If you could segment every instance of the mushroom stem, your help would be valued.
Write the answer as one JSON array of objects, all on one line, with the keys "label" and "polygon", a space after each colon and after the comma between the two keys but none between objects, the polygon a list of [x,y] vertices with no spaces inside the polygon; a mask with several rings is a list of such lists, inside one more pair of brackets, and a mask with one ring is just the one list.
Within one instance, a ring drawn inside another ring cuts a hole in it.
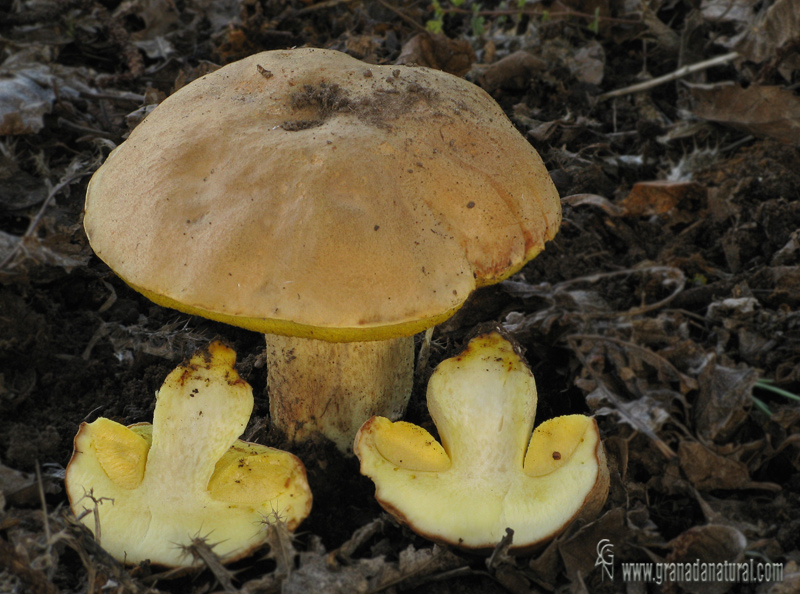
[{"label": "mushroom stem", "polygon": [[291,442],[302,442],[320,434],[330,439],[343,453],[352,453],[353,440],[360,426],[372,416],[377,414],[397,421],[405,411],[413,385],[414,343],[412,336],[382,341],[335,343],[318,340],[266,334],[270,412],[272,423],[286,434]]}]

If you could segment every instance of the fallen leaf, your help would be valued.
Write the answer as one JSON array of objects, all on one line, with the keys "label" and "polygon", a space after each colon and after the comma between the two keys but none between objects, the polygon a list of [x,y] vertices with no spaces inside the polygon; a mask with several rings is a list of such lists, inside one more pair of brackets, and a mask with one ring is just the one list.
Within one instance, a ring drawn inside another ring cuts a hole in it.
[{"label": "fallen leaf", "polygon": [[787,563],[784,569],[783,581],[777,582],[773,584],[766,590],[766,594],[796,594],[800,589],[800,568],[795,560]]},{"label": "fallen leaf", "polygon": [[41,85],[24,70],[0,78],[0,136],[30,134],[38,133],[44,126],[44,116],[51,111],[55,95],[52,89]]},{"label": "fallen leaf", "polygon": [[395,63],[399,65],[411,64],[428,67],[447,72],[461,77],[468,72],[476,57],[468,41],[451,39],[441,34],[434,34],[423,32],[412,37],[403,47],[400,55]]},{"label": "fallen leaf", "polygon": [[601,209],[611,216],[619,216],[623,215],[625,211],[619,206],[602,196],[594,194],[575,194],[561,198],[562,203],[574,207],[587,205],[596,207]]},{"label": "fallen leaf", "polygon": [[699,394],[694,406],[694,420],[697,433],[706,440],[721,442],[729,441],[745,420],[752,405],[752,389],[758,379],[758,373],[752,368],[735,369],[718,365],[715,358],[711,357],[704,362],[698,376]]},{"label": "fallen leaf", "polygon": [[545,62],[526,51],[519,50],[505,57],[485,68],[478,78],[479,85],[490,94],[498,90],[522,91],[528,88],[535,74],[544,70],[547,66]]},{"label": "fallen leaf", "polygon": [[715,22],[745,22],[752,17],[753,7],[757,4],[752,0],[703,0],[700,9],[702,14],[707,20]]},{"label": "fallen leaf", "polygon": [[[748,539],[736,528],[720,525],[707,525],[688,529],[671,541],[668,545],[673,549],[665,561],[692,567],[691,579],[682,579],[680,574],[677,579],[668,581],[678,584],[687,592],[695,594],[722,594],[732,588],[736,582],[726,580],[702,579],[701,568],[704,564],[712,564],[735,563],[743,562]],[[697,567],[697,576],[694,572],[695,563]]]},{"label": "fallen leaf", "polygon": [[677,181],[655,180],[635,183],[628,195],[622,200],[621,205],[627,216],[646,216],[671,214],[672,222],[679,222],[695,221],[698,216],[698,212],[706,206],[706,188],[698,183],[690,181]]},{"label": "fallen leaf", "polygon": [[788,51],[796,41],[798,32],[800,28],[800,0],[778,0],[765,11],[760,13],[753,23],[752,15],[745,19],[747,27],[743,33],[732,38],[728,46],[740,53],[745,58],[753,62],[759,63],[777,59],[782,56],[784,58],[778,65],[778,70],[787,80],[791,79],[792,72],[800,67],[800,59],[795,51]]},{"label": "fallen leaf", "polygon": [[790,91],[778,86],[768,86],[752,85],[746,88],[730,82],[709,85],[687,84],[690,90],[694,112],[698,117],[724,124],[757,136],[771,137],[790,144],[800,144],[800,98]]},{"label": "fallen leaf", "polygon": [[703,491],[718,489],[762,489],[770,491],[779,491],[781,486],[771,483],[759,483],[751,481],[747,467],[741,462],[718,455],[709,448],[697,442],[682,441],[679,447],[678,452],[681,467],[688,478],[698,490]]},{"label": "fallen leaf", "polygon": [[568,62],[569,68],[578,81],[595,85],[600,85],[604,77],[604,70],[606,59],[605,52],[601,44],[593,40],[583,47],[577,50]]},{"label": "fallen leaf", "polygon": [[558,548],[565,567],[567,576],[573,580],[579,575],[588,577],[594,573],[601,574],[602,568],[597,566],[598,546],[601,541],[607,539],[613,546],[620,547],[629,542],[635,541],[631,533],[636,530],[626,525],[625,518],[625,509],[617,508],[609,511],[596,520],[580,528],[570,536],[558,539]]}]

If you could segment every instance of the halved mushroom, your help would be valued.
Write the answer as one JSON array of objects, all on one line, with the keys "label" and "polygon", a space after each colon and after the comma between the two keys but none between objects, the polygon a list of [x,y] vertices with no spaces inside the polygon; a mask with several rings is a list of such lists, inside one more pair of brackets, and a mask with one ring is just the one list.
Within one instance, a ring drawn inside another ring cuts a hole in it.
[{"label": "halved mushroom", "polygon": [[459,356],[443,361],[431,376],[427,394],[429,411],[441,437],[441,446],[428,431],[406,422],[393,422],[381,417],[373,417],[362,426],[353,446],[361,462],[361,472],[371,478],[376,486],[376,498],[384,508],[423,537],[467,549],[488,550],[496,545],[509,527],[515,530],[512,549],[526,550],[559,534],[575,517],[592,517],[598,513],[606,500],[610,477],[596,421],[583,415],[568,415],[543,422],[531,435],[538,400],[533,374],[509,342],[496,332],[476,337]]},{"label": "halved mushroom", "polygon": [[157,395],[153,425],[143,423],[127,427],[105,418],[82,424],[74,442],[74,452],[66,472],[66,486],[73,512],[95,535],[100,544],[116,559],[134,564],[147,559],[156,564],[174,567],[189,566],[197,563],[185,549],[196,538],[205,538],[224,563],[241,558],[262,544],[267,534],[265,523],[281,520],[293,531],[311,510],[312,499],[303,465],[293,454],[236,439],[244,432],[253,407],[252,388],[235,372],[235,351],[216,341],[169,374]]}]

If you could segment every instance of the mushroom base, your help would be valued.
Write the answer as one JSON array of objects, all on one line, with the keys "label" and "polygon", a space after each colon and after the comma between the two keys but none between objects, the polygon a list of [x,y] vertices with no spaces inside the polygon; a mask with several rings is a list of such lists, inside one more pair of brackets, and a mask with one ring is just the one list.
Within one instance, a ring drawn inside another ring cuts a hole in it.
[{"label": "mushroom base", "polygon": [[267,334],[266,339],[271,422],[294,442],[306,441],[320,434],[333,441],[343,453],[352,453],[353,441],[358,430],[365,421],[375,415],[384,416],[393,420],[399,419],[405,411],[413,385],[414,347],[413,336],[380,341],[339,343]]}]

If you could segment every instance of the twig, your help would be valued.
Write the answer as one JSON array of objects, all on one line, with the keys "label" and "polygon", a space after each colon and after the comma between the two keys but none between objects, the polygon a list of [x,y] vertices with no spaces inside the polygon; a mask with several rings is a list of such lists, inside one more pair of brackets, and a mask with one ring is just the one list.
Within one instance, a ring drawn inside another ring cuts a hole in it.
[{"label": "twig", "polygon": [[38,227],[45,212],[56,195],[67,186],[88,172],[83,167],[83,163],[77,163],[70,166],[66,174],[61,179],[57,185],[50,191],[36,215],[32,220],[23,236],[21,236],[14,247],[0,264],[0,270],[4,270],[10,264],[24,244],[24,239],[31,237],[35,232]]},{"label": "twig", "polygon": [[645,424],[639,419],[630,413],[620,400],[615,393],[610,390],[594,368],[588,362],[576,343],[579,339],[576,335],[567,337],[568,343],[576,356],[595,381],[596,386],[601,390],[613,405],[616,412],[641,433],[649,437],[660,453],[668,460],[673,460],[677,458],[677,454]]},{"label": "twig", "polygon": [[210,570],[225,592],[236,592],[237,590],[233,583],[234,574],[224,566],[221,559],[213,550],[217,543],[209,544],[206,537],[196,535],[188,546],[179,545],[187,553],[191,554],[194,560],[200,560]]},{"label": "twig", "polygon": [[727,63],[739,57],[739,52],[729,52],[731,53],[707,60],[679,68],[674,72],[634,85],[599,95],[597,98],[601,101],[612,98],[648,90],[696,72]]},{"label": "twig", "polygon": [[353,0],[325,0],[298,10],[294,14],[295,16],[299,16],[326,9],[334,8],[341,4],[349,4]]},{"label": "twig", "polygon": [[387,9],[394,13],[408,24],[417,30],[425,32],[427,29],[419,23],[404,13],[399,9],[393,6],[384,0],[378,0],[379,3]]},{"label": "twig", "polygon": [[[124,592],[128,594],[160,594],[159,590],[144,585],[138,580],[132,577],[130,572],[118,561],[102,548],[96,540],[92,538],[91,532],[73,516],[71,512],[65,511],[62,516],[66,524],[66,535],[64,539],[67,545],[77,553],[91,581],[91,576],[97,576],[106,585],[116,582],[117,588],[110,592]],[[86,592],[100,591],[100,588],[93,588],[89,587]],[[164,574],[156,574],[155,579]],[[90,580],[88,586],[92,585]]]},{"label": "twig", "polygon": [[567,338],[573,338],[579,340],[585,340],[611,343],[623,348],[636,351],[641,355],[643,359],[655,367],[660,370],[667,370],[678,380],[681,385],[682,390],[687,390],[697,389],[697,381],[693,378],[679,371],[672,363],[662,356],[640,345],[613,337],[595,334],[572,334]]},{"label": "twig", "polygon": [[352,557],[363,544],[376,535],[383,532],[388,522],[385,515],[381,515],[370,523],[357,529],[353,534],[349,540],[344,543],[330,554],[330,557],[342,562],[347,563],[352,562]]},{"label": "twig", "polygon": [[[584,315],[589,318],[598,319],[610,319],[622,317],[635,317],[662,308],[676,298],[683,290],[685,286],[685,276],[680,269],[668,266],[651,266],[644,268],[632,268],[609,272],[603,272],[570,279],[557,284],[551,287],[549,293],[556,294],[573,285],[583,283],[593,283],[606,279],[621,276],[628,276],[639,273],[662,273],[669,278],[665,283],[673,284],[675,288],[670,295],[656,302],[632,308],[623,312],[596,312]],[[510,293],[524,298],[532,296],[541,296],[541,292],[534,286],[517,281],[503,281],[503,287]]]},{"label": "twig", "polygon": [[85,135],[103,138],[111,140],[115,140],[119,138],[120,134],[108,132],[85,126],[72,122],[63,118],[59,117],[57,121],[59,127],[65,128]]},{"label": "twig", "polygon": [[682,67],[671,73],[648,81],[599,95],[597,98],[601,101],[612,98],[644,91],[684,77],[695,72],[701,71],[717,65],[725,64],[739,57],[738,52],[730,52],[730,53],[700,62]]},{"label": "twig", "polygon": [[59,591],[49,578],[40,570],[33,567],[25,555],[17,551],[14,546],[3,539],[0,539],[0,566],[11,575],[19,579],[25,590],[38,594],[58,594]]},{"label": "twig", "polygon": [[592,314],[591,317],[598,318],[633,317],[659,309],[671,302],[676,296],[682,292],[685,286],[685,276],[681,270],[677,268],[668,266],[652,266],[647,268],[635,269],[629,269],[604,273],[599,273],[585,277],[573,279],[564,282],[563,285],[567,285],[573,282],[585,281],[594,282],[600,279],[623,275],[624,276],[640,272],[663,272],[667,277],[672,276],[671,280],[676,287],[670,295],[654,303],[632,308],[625,312],[615,312],[608,314]]},{"label": "twig", "polygon": [[[535,9],[513,9],[481,10],[475,11],[467,9],[449,6],[442,9],[447,13],[484,16],[492,17],[525,15],[528,16],[543,16],[542,11]],[[571,16],[591,20],[597,19],[604,22],[623,24],[642,24],[641,19],[629,19],[599,15],[578,11],[568,7],[559,11],[548,11],[548,15],[551,19],[555,17],[567,17]]]},{"label": "twig", "polygon": [[434,327],[426,329],[420,348],[417,359],[415,371],[415,382],[421,382],[427,369],[428,362],[430,357],[430,349],[432,334],[433,336]]},{"label": "twig", "polygon": [[83,98],[102,100],[121,101],[140,104],[144,104],[146,97],[140,94],[123,91],[118,91],[111,89],[107,89],[103,92],[81,90],[78,94]]},{"label": "twig", "polygon": [[52,544],[53,544],[49,521],[49,517],[41,472],[41,469],[37,458],[35,468],[36,472],[38,491],[42,508],[44,531],[45,529],[45,539],[46,557],[48,562],[48,566],[52,569],[53,567],[52,550]]},{"label": "twig", "polygon": [[494,550],[490,556],[486,561],[487,568],[491,570],[495,568],[496,561],[503,555],[507,555],[509,547],[513,544],[513,540],[514,530],[507,526],[505,534],[496,545]]}]

